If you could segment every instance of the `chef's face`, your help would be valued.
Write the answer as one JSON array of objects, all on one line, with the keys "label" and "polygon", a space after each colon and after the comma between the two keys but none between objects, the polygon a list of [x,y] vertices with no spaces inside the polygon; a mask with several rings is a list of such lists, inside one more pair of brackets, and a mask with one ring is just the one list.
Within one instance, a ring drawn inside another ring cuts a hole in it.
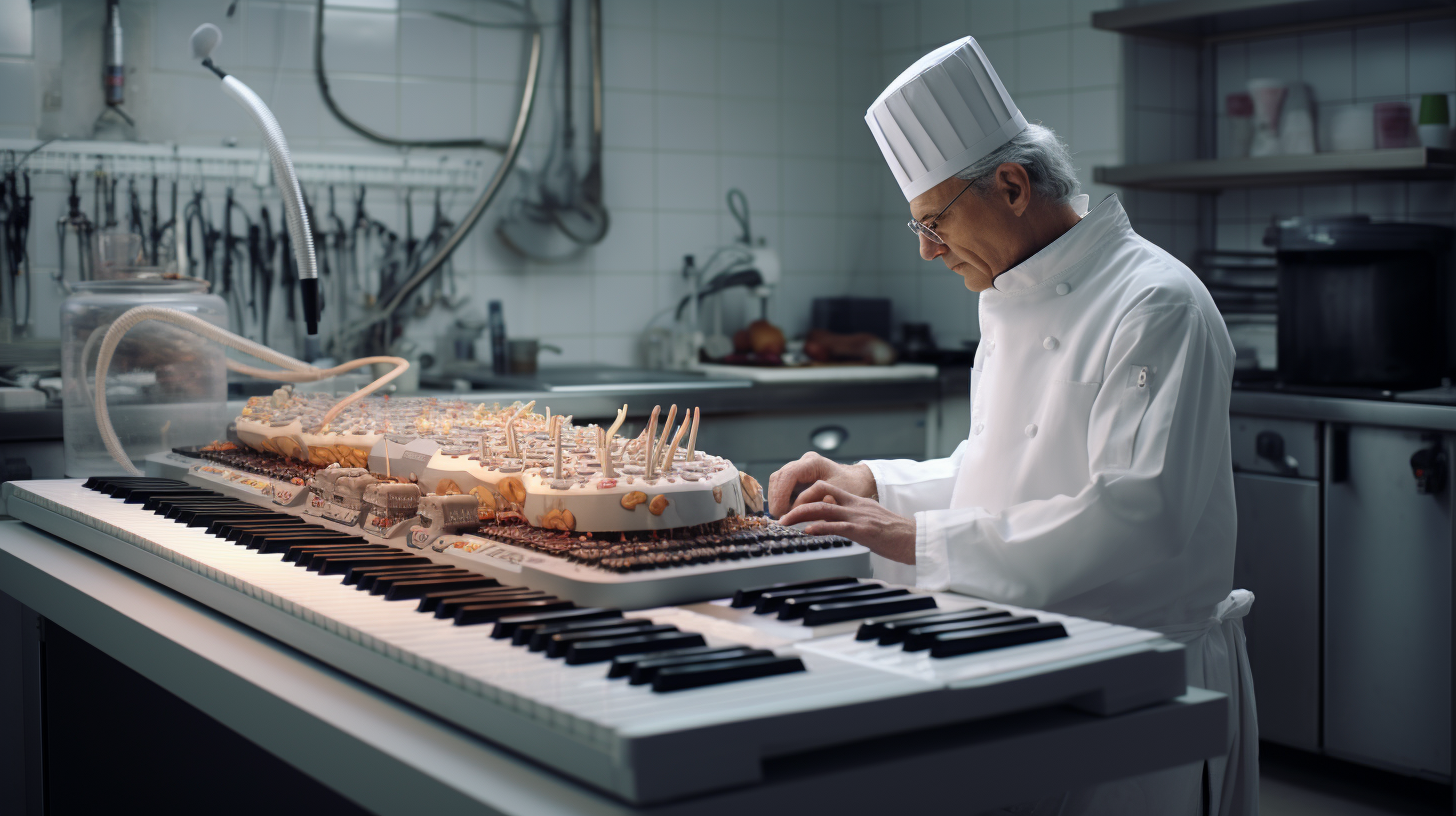
[{"label": "chef's face", "polygon": [[[919,234],[919,254],[926,260],[941,259],[948,269],[963,277],[966,288],[978,292],[990,288],[995,277],[1020,261],[1019,219],[1027,208],[1029,185],[1025,170],[1020,164],[1008,163],[998,167],[990,191],[972,190],[956,198],[969,182],[953,177],[922,194],[910,202],[912,218],[925,222],[946,242],[939,244]],[[953,200],[953,206],[936,217]]]}]

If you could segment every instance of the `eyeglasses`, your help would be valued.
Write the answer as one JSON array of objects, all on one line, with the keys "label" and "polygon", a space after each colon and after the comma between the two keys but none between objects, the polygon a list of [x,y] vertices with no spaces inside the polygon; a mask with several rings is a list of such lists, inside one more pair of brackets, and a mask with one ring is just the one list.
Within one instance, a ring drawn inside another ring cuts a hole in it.
[{"label": "eyeglasses", "polygon": [[968,190],[973,186],[974,182],[969,182],[943,209],[927,222],[912,220],[907,223],[908,228],[918,236],[923,236],[934,243],[945,246],[945,241],[938,236],[932,226],[938,223],[939,218]]}]

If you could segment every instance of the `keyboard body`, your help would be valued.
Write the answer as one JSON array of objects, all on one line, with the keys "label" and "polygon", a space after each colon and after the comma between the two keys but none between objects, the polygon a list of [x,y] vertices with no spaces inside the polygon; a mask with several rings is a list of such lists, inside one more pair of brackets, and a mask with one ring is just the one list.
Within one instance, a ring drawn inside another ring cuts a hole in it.
[{"label": "keyboard body", "polygon": [[[654,607],[728,595],[740,587],[845,575],[864,577],[871,573],[869,551],[860,545],[831,549],[766,556],[742,561],[719,561],[640,572],[617,573],[579,564],[511,544],[468,535],[446,535],[421,548],[422,555],[444,563],[457,563],[511,583],[522,584],[569,597],[580,604],[628,609]],[[262,476],[205,464],[195,464],[183,471],[168,469],[178,479],[262,506],[299,516],[337,531],[358,531],[360,525],[332,518],[327,512],[310,512],[308,489]],[[405,543],[407,528],[392,536]]]},{"label": "keyboard body", "polygon": [[[339,578],[305,570],[83,487],[80,480],[8,483],[3,490],[8,513],[162,584],[462,728],[629,802],[651,804],[759,782],[766,762],[850,742],[871,740],[1055,705],[1071,705],[1097,715],[1114,715],[1173,699],[1186,692],[1182,647],[1151,632],[944,594],[933,595],[939,614],[980,607],[1061,624],[1065,638],[943,659],[857,639],[860,620],[811,626],[760,614],[709,594],[687,604],[636,609],[629,615],[663,627],[701,634],[708,646],[761,649],[801,659],[804,671],[665,693],[604,676],[603,664],[569,665],[488,635],[487,627],[455,625],[341,584]],[[530,588],[524,568],[510,582]]]}]

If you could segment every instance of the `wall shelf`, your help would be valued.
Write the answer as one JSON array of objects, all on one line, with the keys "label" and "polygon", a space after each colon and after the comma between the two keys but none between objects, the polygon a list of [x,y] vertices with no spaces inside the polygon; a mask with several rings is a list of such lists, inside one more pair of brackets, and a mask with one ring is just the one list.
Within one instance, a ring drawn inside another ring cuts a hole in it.
[{"label": "wall shelf", "polygon": [[1456,176],[1456,151],[1422,147],[1322,153],[1302,155],[1233,159],[1203,160],[1093,168],[1096,183],[1132,188],[1174,191],[1214,191],[1227,188],[1337,183],[1357,181],[1428,179],[1450,179]]},{"label": "wall shelf", "polygon": [[1285,35],[1309,31],[1456,16],[1456,3],[1451,0],[1172,0],[1164,2],[1097,12],[1092,15],[1092,27],[1105,30],[1189,42],[1203,42]]}]

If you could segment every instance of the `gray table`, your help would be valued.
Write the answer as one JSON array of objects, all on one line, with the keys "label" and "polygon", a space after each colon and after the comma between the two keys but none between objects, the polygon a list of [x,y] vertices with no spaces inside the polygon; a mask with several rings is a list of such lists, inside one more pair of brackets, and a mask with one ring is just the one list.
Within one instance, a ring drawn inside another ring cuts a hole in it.
[{"label": "gray table", "polygon": [[[811,802],[815,812],[972,812],[1057,791],[1196,761],[1220,752],[1225,740],[1225,697],[1199,688],[1172,702],[1104,719],[1062,708],[1036,711],[971,725],[836,749],[774,766],[763,785],[645,809],[625,805],[440,721],[234,621],[71,544],[15,521],[0,522],[0,590],[349,800],[376,813],[627,814],[723,814],[801,812]],[[165,768],[149,784],[166,784]]]}]

